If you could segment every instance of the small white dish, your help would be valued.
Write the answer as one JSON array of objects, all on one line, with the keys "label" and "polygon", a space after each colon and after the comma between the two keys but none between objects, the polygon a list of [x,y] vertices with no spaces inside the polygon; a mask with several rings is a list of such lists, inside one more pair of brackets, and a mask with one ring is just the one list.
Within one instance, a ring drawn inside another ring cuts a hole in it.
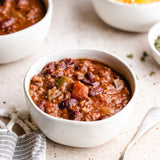
[{"label": "small white dish", "polygon": [[[70,50],[57,53],[53,53],[40,59],[33,64],[29,69],[25,77],[24,82],[24,89],[26,101],[29,108],[31,114],[34,120],[42,132],[50,139],[58,143],[74,147],[94,147],[105,143],[112,139],[116,135],[119,133],[128,121],[134,107],[135,100],[137,92],[137,84],[135,75],[130,67],[122,60],[116,56],[110,53],[105,53],[107,52],[96,50],[79,49],[75,50]],[[86,122],[84,121],[76,121],[63,119],[51,116],[47,114],[38,108],[33,101],[29,94],[29,87],[30,81],[34,75],[39,73],[46,64],[52,61],[58,61],[64,58],[85,58],[98,60],[102,62],[107,64],[116,71],[123,75],[128,81],[130,85],[132,93],[132,97],[128,104],[119,112],[113,116],[109,118],[103,120]]]},{"label": "small white dish", "polygon": [[0,64],[2,64],[12,62],[26,57],[32,54],[37,51],[42,44],[48,32],[51,21],[52,15],[52,0],[43,0],[45,4],[47,10],[45,15],[40,21],[33,25],[22,30],[18,31],[14,33],[4,35],[0,35]]},{"label": "small white dish", "polygon": [[155,44],[155,40],[156,40],[159,35],[160,37],[160,22],[156,24],[150,29],[150,30],[148,34],[148,41],[150,48],[151,48],[153,57],[158,64],[160,65],[160,52],[156,49]]},{"label": "small white dish", "polygon": [[152,26],[153,25],[159,21],[160,21],[160,2],[151,3],[147,4],[130,4],[119,2],[115,0],[92,0],[94,8],[101,19],[109,25],[122,30],[134,32],[147,32]]}]

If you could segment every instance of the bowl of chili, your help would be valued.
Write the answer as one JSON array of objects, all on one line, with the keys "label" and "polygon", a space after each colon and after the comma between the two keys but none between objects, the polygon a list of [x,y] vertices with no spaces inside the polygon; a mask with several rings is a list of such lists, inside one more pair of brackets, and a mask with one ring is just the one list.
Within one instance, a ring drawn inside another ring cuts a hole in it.
[{"label": "bowl of chili", "polygon": [[123,60],[112,54],[104,51],[83,49],[71,50],[58,53],[54,57],[55,53],[42,58],[33,64],[28,71],[24,80],[24,90],[27,104],[34,120],[45,135],[50,139],[58,143],[75,147],[94,147],[105,143],[112,139],[125,125],[133,110],[137,91],[137,84],[135,76],[131,69]]},{"label": "bowl of chili", "polygon": [[48,32],[51,21],[52,13],[52,0],[11,0],[9,1],[5,0],[0,2],[0,64],[12,62],[23,58],[28,56],[37,51],[43,42]]}]

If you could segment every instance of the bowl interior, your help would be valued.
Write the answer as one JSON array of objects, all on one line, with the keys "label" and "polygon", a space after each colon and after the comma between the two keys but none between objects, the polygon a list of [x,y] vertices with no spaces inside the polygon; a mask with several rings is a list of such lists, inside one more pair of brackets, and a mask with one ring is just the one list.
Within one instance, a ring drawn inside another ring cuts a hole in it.
[{"label": "bowl interior", "polygon": [[[136,87],[136,78],[133,72],[128,65],[119,58],[116,56],[115,56],[112,54],[101,51],[95,50],[80,49],[78,50],[71,50],[65,51],[58,53],[54,53],[50,55],[44,57],[35,62],[30,68],[27,73],[25,78],[24,85],[25,92],[27,96],[27,97],[35,107],[39,110],[40,110],[34,103],[31,98],[28,91],[29,89],[30,80],[31,80],[34,75],[39,73],[43,68],[46,64],[52,61],[58,61],[64,58],[84,58],[96,60],[100,61],[106,64],[119,73],[125,77],[129,83],[131,88],[132,96],[133,97],[135,93]],[[112,117],[114,117],[113,115]]]},{"label": "bowl interior", "polygon": [[[46,13],[42,19],[48,14],[50,8],[52,8],[52,1],[50,0],[43,0],[44,3],[46,8]],[[41,21],[41,20],[40,19],[40,21]]]}]

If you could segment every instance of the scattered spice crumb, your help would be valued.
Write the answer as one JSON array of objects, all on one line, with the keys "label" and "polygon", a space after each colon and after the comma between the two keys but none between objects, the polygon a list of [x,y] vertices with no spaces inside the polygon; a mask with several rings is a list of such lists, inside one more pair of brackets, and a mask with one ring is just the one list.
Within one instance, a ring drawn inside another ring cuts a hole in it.
[{"label": "scattered spice crumb", "polygon": [[55,159],[57,156],[55,152],[54,157]]},{"label": "scattered spice crumb", "polygon": [[151,76],[155,75],[155,72],[153,71],[151,71],[149,75]]},{"label": "scattered spice crumb", "polygon": [[155,128],[158,130],[159,130],[159,128]]},{"label": "scattered spice crumb", "polygon": [[6,104],[6,101],[3,101],[3,104]]},{"label": "scattered spice crumb", "polygon": [[128,58],[132,59],[133,58],[133,54],[128,54],[127,57]]}]

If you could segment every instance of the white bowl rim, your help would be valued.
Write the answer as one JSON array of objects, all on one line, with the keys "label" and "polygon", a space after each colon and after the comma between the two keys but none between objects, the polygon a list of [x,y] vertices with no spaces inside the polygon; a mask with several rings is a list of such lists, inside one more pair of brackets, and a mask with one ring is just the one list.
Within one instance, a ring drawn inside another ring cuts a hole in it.
[{"label": "white bowl rim", "polygon": [[[151,41],[150,37],[153,33],[153,31],[154,33],[158,25],[160,28],[160,22],[159,22],[157,23],[151,27],[151,28],[148,33],[148,42],[153,51],[159,56],[160,56],[160,53],[156,48],[154,44],[153,42],[152,44],[153,41]],[[157,33],[157,37],[160,36],[160,32],[158,35]],[[155,42],[156,38],[154,41]]]},{"label": "white bowl rim", "polygon": [[[101,123],[105,123],[106,121],[110,121],[115,118],[122,112],[124,112],[129,104],[132,103],[133,100],[134,102],[137,94],[137,80],[136,76],[130,66],[120,58],[119,57],[115,55],[110,52],[104,50],[90,49],[84,48],[86,49],[70,49],[66,51],[73,51],[77,52],[82,51],[94,51],[104,53],[114,57],[115,58],[119,61],[123,63],[124,66],[126,66],[132,75],[133,81],[134,79],[134,84],[135,86],[134,91],[130,100],[126,106],[124,108],[114,115],[108,118],[96,121],[77,121],[65,119],[52,116],[44,112],[40,109],[37,106],[33,101],[30,96],[28,90],[27,86],[26,85],[26,80],[29,72],[32,68],[37,63],[46,57],[54,56],[51,54],[44,56],[37,60],[31,65],[27,71],[25,76],[24,79],[23,84],[24,92],[26,96],[26,97],[32,105],[36,110],[37,111],[44,116],[45,116],[50,119],[52,119],[56,121],[60,121],[66,123],[74,124],[79,125],[85,125],[89,126],[96,125]],[[63,52],[59,51],[59,53],[65,52],[65,49]]]},{"label": "white bowl rim", "polygon": [[52,0],[47,0],[48,6],[46,9],[46,12],[44,16],[41,20],[34,24],[28,27],[21,30],[17,31],[13,33],[8,34],[0,35],[0,39],[5,38],[10,38],[22,33],[26,31],[30,30],[34,27],[35,27],[41,23],[46,19],[47,16],[48,18],[48,13],[49,15],[51,11],[52,13]]},{"label": "white bowl rim", "polygon": [[148,3],[146,4],[141,4],[135,3],[133,4],[120,2],[115,0],[106,0],[104,1],[109,1],[111,3],[119,5],[128,7],[132,8],[133,7],[140,8],[144,7],[143,8],[147,7],[151,7],[152,6],[157,5],[158,2],[160,5],[160,1]]}]

